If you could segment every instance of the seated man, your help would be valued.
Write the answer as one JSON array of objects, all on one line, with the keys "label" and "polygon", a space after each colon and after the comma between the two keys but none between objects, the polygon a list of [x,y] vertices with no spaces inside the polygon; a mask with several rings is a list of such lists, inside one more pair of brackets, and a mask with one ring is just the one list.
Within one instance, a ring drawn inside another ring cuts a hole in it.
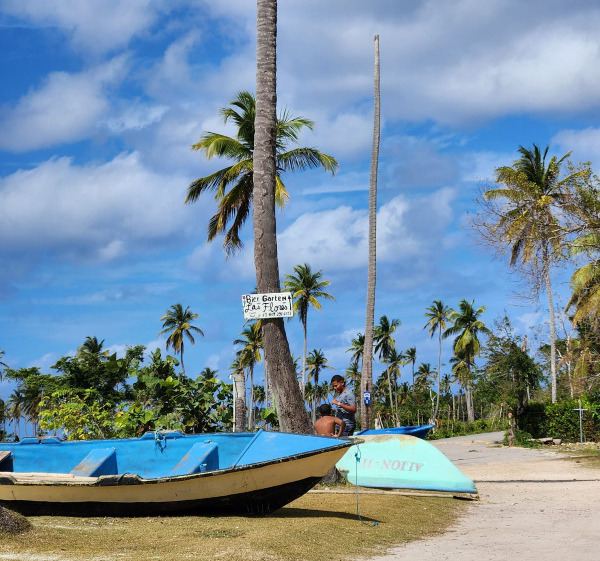
[{"label": "seated man", "polygon": [[[329,404],[322,404],[319,408],[319,412],[321,416],[314,424],[315,429],[318,435],[331,436],[338,437],[343,434],[345,427],[344,421],[331,415],[332,411]],[[337,424],[340,427],[336,435],[335,433],[335,428]]]}]

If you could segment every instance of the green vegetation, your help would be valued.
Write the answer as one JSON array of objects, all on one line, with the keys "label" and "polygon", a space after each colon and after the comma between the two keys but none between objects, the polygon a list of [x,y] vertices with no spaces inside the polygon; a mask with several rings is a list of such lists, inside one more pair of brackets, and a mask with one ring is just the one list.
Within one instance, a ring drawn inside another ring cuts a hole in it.
[{"label": "green vegetation", "polygon": [[[203,152],[207,160],[215,157],[226,158],[236,163],[205,177],[197,179],[189,185],[186,203],[194,203],[205,192],[214,191],[217,204],[217,213],[209,220],[207,241],[211,242],[218,234],[224,234],[223,247],[227,255],[232,255],[243,246],[239,233],[250,214],[253,197],[253,161],[255,134],[256,101],[254,95],[246,91],[241,91],[231,103],[230,107],[222,108],[221,113],[225,122],[232,121],[237,129],[235,138],[218,133],[206,132],[191,149]],[[277,118],[276,131],[276,181],[275,200],[281,208],[290,197],[281,178],[282,172],[309,169],[319,167],[334,174],[338,166],[336,159],[313,148],[299,147],[289,149],[288,145],[297,143],[300,132],[305,128],[312,129],[314,124],[311,120],[301,116],[293,116],[286,110]]]},{"label": "green vegetation", "polygon": [[[31,517],[33,529],[26,534],[1,538],[0,543],[0,556],[41,558],[110,559],[117,557],[125,561],[156,558],[166,561],[203,558],[210,559],[225,558],[231,561],[245,561],[249,559],[267,559],[275,561],[321,561],[325,551],[328,561],[345,561],[351,551],[351,557],[361,558],[384,553],[391,546],[444,532],[466,507],[467,503],[446,498],[407,496],[395,494],[365,494],[360,496],[359,511],[366,524],[361,523],[356,514],[356,498],[354,494],[310,493],[267,517],[242,517],[238,516],[198,517],[85,518]],[[332,531],[343,524],[344,531]],[[376,527],[370,526],[375,521],[379,522]]]}]

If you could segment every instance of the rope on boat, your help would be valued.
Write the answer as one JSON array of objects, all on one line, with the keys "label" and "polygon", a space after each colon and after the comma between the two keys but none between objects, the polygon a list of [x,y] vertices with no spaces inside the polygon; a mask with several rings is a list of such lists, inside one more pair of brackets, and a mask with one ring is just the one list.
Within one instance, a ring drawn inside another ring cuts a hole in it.
[{"label": "rope on boat", "polygon": [[359,502],[358,479],[358,469],[360,461],[360,448],[359,444],[355,444],[356,448],[355,457],[356,461],[355,476],[356,501],[356,512],[357,516],[361,523],[370,527],[374,527],[378,525],[377,521],[370,523],[364,521],[359,512]]},{"label": "rope on boat", "polygon": [[161,450],[161,453],[166,447],[166,437],[165,433],[161,430],[157,428],[154,433],[155,445],[156,446]]}]

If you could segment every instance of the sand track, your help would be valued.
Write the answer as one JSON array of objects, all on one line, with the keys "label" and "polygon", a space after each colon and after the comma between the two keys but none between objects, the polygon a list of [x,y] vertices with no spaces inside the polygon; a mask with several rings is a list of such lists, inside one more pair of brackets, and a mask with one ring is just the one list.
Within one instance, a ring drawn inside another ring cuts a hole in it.
[{"label": "sand track", "polygon": [[548,449],[540,450],[500,447],[502,432],[441,440],[434,443],[463,473],[475,481],[481,501],[471,503],[465,515],[444,535],[415,542],[395,548],[387,555],[375,558],[379,561],[388,561],[418,559],[422,561],[456,560],[467,561],[491,561],[513,559],[542,559],[548,561],[571,559],[586,561],[596,560],[600,554],[600,470],[587,468],[580,464],[566,459],[564,455]]}]

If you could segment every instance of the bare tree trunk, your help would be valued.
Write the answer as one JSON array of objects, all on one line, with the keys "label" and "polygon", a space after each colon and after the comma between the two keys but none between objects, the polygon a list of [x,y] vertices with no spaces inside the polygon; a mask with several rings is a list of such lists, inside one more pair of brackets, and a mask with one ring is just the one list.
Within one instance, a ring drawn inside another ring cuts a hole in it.
[{"label": "bare tree trunk", "polygon": [[437,395],[436,400],[435,411],[433,415],[433,420],[437,419],[439,408],[440,389],[441,371],[441,361],[442,339],[442,332],[440,327],[438,336],[439,338],[438,359],[437,382]]},{"label": "bare tree trunk", "polygon": [[248,417],[249,421],[249,428],[251,431],[254,430],[254,423],[255,425],[254,416],[254,390],[253,386],[254,372],[254,366],[252,363],[250,366],[250,382],[249,405],[249,413]]},{"label": "bare tree trunk", "polygon": [[233,388],[234,410],[234,432],[245,432],[246,428],[246,412],[245,399],[246,395],[244,374],[241,373],[233,375]]},{"label": "bare tree trunk", "polygon": [[[367,301],[365,336],[363,355],[363,370],[361,378],[361,393],[372,392],[372,363],[375,299],[376,275],[376,224],[377,202],[377,179],[380,133],[380,73],[379,50],[379,38],[377,34],[374,39],[374,53],[375,57],[374,70],[374,119],[373,140],[371,160],[369,198],[369,245],[368,268]],[[365,404],[362,408],[362,429],[371,429],[371,404]]]},{"label": "bare tree trunk", "polygon": [[[253,164],[254,240],[254,255],[258,293],[280,292],[276,231],[275,198],[276,109],[276,49],[277,27],[277,0],[257,0],[257,50],[255,130]],[[285,432],[310,433],[314,431],[307,414],[297,381],[282,317],[263,320],[262,327],[265,358],[269,364],[272,388],[281,430]]]},{"label": "bare tree trunk", "polygon": [[474,410],[473,403],[472,390],[470,382],[465,388],[465,398],[467,414],[467,418],[469,422],[475,422],[474,415]]},{"label": "bare tree trunk", "polygon": [[556,341],[555,318],[551,285],[548,259],[544,258],[544,281],[547,294],[549,310],[550,330],[550,357],[551,379],[551,395],[552,403],[556,403],[557,399],[557,384],[556,361]]},{"label": "bare tree trunk", "polygon": [[306,368],[307,346],[307,327],[306,323],[303,323],[303,334],[304,338],[303,345],[303,354],[302,373],[301,392],[303,400],[305,396],[306,378]]}]

